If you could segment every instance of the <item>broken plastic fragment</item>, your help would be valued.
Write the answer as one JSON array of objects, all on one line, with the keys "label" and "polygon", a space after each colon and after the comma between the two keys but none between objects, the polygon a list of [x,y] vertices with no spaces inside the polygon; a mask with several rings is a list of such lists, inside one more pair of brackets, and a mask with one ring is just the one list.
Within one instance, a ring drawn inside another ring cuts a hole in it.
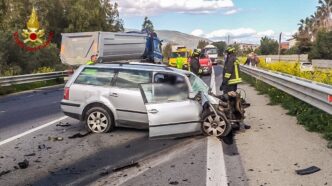
[{"label": "broken plastic fragment", "polygon": [[311,167],[304,169],[296,170],[295,172],[299,175],[306,175],[314,173],[320,171],[321,169],[315,166],[311,166]]}]

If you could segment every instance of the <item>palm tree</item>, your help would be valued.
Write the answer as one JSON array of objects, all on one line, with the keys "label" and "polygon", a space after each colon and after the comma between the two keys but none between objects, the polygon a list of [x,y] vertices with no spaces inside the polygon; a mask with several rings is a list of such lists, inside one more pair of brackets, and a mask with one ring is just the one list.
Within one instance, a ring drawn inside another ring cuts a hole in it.
[{"label": "palm tree", "polygon": [[317,8],[318,11],[322,13],[321,14],[323,19],[323,27],[326,28],[327,28],[328,24],[331,20],[332,4],[332,0],[319,0],[319,6]]},{"label": "palm tree", "polygon": [[298,29],[299,32],[303,32],[304,30],[304,19],[302,19],[301,18],[300,23],[298,23],[299,28]]}]

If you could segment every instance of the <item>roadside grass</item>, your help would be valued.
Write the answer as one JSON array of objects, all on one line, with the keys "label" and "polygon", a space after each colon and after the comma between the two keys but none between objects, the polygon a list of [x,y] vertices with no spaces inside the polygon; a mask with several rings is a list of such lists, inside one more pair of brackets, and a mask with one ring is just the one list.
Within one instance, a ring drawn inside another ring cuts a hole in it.
[{"label": "roadside grass", "polygon": [[330,148],[332,148],[332,115],[318,109],[300,100],[269,85],[246,74],[242,73],[241,76],[245,81],[251,85],[261,94],[265,94],[269,95],[270,99],[269,105],[275,105],[280,104],[284,108],[288,110],[287,114],[296,117],[299,124],[303,125],[308,131],[321,133],[325,139],[329,141],[328,146]]},{"label": "roadside grass", "polygon": [[38,88],[50,86],[56,85],[64,83],[64,82],[63,78],[57,78],[57,79],[42,81],[30,83],[24,84],[14,85],[2,87],[0,85],[0,95],[5,95],[13,93],[15,93],[28,90],[32,90]]}]

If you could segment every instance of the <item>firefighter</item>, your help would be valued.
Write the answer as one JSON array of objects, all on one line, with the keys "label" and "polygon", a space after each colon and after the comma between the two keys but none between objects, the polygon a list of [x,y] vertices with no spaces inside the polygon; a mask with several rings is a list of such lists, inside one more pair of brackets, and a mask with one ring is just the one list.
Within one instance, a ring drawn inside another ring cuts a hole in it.
[{"label": "firefighter", "polygon": [[[240,77],[239,70],[239,64],[240,64],[235,54],[235,48],[233,47],[229,47],[226,49],[226,53],[227,53],[224,67],[223,72],[223,80],[220,89],[223,93],[222,100],[228,99],[228,102],[232,102],[236,101],[237,94],[236,93],[237,89],[237,85],[243,81]],[[233,130],[234,129],[240,129],[241,125],[243,125],[245,129],[249,129],[252,127],[242,122],[240,123],[236,123],[232,125]],[[232,105],[235,107],[233,103]],[[232,109],[236,110],[235,108]]]},{"label": "firefighter", "polygon": [[87,65],[93,65],[97,63],[97,61],[98,55],[96,54],[94,55],[92,55],[90,59],[86,64]]},{"label": "firefighter", "polygon": [[227,55],[226,58],[224,67],[223,72],[223,79],[222,84],[220,88],[221,91],[223,91],[223,94],[227,94],[236,92],[237,88],[237,85],[242,82],[242,79],[240,78],[239,71],[239,62],[235,54],[235,48],[233,47],[228,47],[226,50]]},{"label": "firefighter", "polygon": [[194,49],[190,62],[190,68],[192,72],[198,76],[199,76],[200,68],[199,58],[200,52],[196,49]]}]

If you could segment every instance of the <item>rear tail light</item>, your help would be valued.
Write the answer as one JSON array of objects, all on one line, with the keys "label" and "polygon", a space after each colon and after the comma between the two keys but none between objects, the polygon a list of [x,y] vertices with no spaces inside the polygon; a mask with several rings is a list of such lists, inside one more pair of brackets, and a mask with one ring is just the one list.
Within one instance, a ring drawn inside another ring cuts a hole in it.
[{"label": "rear tail light", "polygon": [[69,87],[65,87],[64,90],[64,98],[65,100],[69,100]]}]

